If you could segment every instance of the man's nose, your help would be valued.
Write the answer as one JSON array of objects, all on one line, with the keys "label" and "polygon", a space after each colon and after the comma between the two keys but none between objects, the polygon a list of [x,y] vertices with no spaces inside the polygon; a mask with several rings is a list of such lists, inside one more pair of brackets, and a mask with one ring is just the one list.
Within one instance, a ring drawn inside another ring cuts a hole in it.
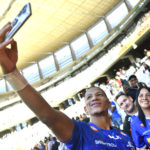
[{"label": "man's nose", "polygon": [[123,105],[124,108],[127,108],[127,104],[125,102]]},{"label": "man's nose", "polygon": [[97,95],[93,95],[92,98],[92,100],[96,100],[97,99]]}]

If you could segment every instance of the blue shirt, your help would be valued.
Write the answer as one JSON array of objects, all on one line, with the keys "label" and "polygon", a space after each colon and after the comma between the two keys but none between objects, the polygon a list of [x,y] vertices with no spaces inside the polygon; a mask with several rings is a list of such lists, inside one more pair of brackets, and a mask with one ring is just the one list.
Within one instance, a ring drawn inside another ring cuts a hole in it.
[{"label": "blue shirt", "polygon": [[134,116],[134,118],[132,122],[131,123],[131,132],[133,140],[137,148],[139,148],[146,147],[146,146],[150,147],[150,119],[146,119],[146,125],[148,126],[144,127],[144,124],[139,120],[138,116]]},{"label": "blue shirt", "polygon": [[71,139],[67,142],[65,143],[67,147],[71,150],[135,150],[135,148],[131,138],[124,133],[119,130],[114,129],[108,130],[101,129],[92,123],[79,122],[75,121],[74,120],[75,127],[74,125],[74,130]]},{"label": "blue shirt", "polygon": [[[111,104],[114,108],[115,106],[115,109],[112,113],[112,119],[116,120],[114,119],[118,118],[121,118],[120,114],[118,112],[115,102],[111,101]],[[109,110],[110,112],[110,107]]]}]

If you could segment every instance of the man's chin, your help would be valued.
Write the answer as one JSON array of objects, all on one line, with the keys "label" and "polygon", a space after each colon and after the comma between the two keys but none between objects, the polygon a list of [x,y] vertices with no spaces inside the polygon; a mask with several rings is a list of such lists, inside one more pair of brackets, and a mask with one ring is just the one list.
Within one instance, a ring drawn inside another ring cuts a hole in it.
[{"label": "man's chin", "polygon": [[104,111],[105,110],[98,110],[94,112],[93,111],[93,116],[101,116],[105,114]]},{"label": "man's chin", "polygon": [[129,110],[127,110],[126,113],[129,114],[127,113],[132,113],[134,111],[131,109]]}]

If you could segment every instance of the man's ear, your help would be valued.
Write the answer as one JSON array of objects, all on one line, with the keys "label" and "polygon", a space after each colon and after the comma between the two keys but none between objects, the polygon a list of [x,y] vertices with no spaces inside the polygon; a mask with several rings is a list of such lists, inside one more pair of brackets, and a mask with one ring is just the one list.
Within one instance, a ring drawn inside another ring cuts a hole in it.
[{"label": "man's ear", "polygon": [[87,115],[88,115],[88,112],[86,106],[84,106],[84,110]]}]

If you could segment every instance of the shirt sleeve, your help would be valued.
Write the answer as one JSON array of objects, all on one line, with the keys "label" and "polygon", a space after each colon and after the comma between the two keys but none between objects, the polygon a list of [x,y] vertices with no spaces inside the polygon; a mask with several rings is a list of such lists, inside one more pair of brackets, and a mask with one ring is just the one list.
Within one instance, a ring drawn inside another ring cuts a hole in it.
[{"label": "shirt sleeve", "polygon": [[71,139],[69,141],[65,142],[65,144],[69,149],[73,149],[74,150],[78,149],[78,146],[81,144],[82,140],[82,131],[81,122],[80,122],[73,120],[74,124],[74,128]]},{"label": "shirt sleeve", "polygon": [[136,123],[136,120],[133,120],[131,123],[131,134],[136,147],[138,148],[142,148],[145,147],[144,137],[141,136],[138,131]]}]

